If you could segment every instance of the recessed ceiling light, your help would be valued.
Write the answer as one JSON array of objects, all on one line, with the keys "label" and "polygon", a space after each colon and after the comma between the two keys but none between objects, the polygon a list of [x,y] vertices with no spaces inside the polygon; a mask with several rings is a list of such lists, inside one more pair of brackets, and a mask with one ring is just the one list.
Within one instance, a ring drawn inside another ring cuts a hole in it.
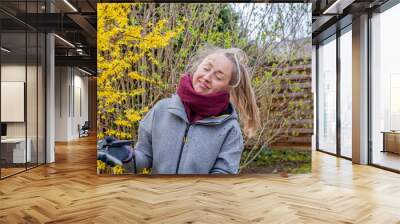
[{"label": "recessed ceiling light", "polygon": [[93,75],[93,74],[78,67],[78,70],[88,75]]},{"label": "recessed ceiling light", "polygon": [[344,9],[353,3],[356,0],[337,0],[325,10],[324,11],[322,14],[342,14]]},{"label": "recessed ceiling light", "polygon": [[60,36],[56,34],[53,35],[68,45],[74,48],[75,48],[75,45],[74,45],[65,39]]},{"label": "recessed ceiling light", "polygon": [[73,11],[78,12],[78,10],[69,2],[67,1],[69,0],[64,0],[64,1]]},{"label": "recessed ceiling light", "polygon": [[2,52],[3,51],[7,53],[10,53],[12,51],[6,48],[2,47],[0,48]]},{"label": "recessed ceiling light", "polygon": [[91,76],[92,74],[87,71],[84,70],[78,67],[78,71],[79,70],[84,73]]}]

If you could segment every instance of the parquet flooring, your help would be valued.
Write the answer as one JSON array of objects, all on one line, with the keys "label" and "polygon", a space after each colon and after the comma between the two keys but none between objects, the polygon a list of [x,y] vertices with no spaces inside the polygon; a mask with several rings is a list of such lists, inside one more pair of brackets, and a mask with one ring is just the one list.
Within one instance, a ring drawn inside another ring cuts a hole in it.
[{"label": "parquet flooring", "polygon": [[24,168],[1,168],[1,173],[2,177],[10,176],[11,175],[25,170],[25,166]]},{"label": "parquet flooring", "polygon": [[376,147],[373,155],[373,159],[374,163],[383,166],[388,167],[393,169],[400,170],[400,154],[397,154],[389,152],[381,152],[380,150],[376,150]]},{"label": "parquet flooring", "polygon": [[313,153],[313,174],[292,175],[286,178],[274,174],[230,177],[203,176],[191,177],[173,177],[97,176],[95,166],[96,150],[94,137],[84,139],[66,144],[56,144],[56,163],[42,166],[0,181],[0,223],[211,223],[361,223],[400,223],[400,175],[368,166],[353,165],[351,162],[318,152]]}]

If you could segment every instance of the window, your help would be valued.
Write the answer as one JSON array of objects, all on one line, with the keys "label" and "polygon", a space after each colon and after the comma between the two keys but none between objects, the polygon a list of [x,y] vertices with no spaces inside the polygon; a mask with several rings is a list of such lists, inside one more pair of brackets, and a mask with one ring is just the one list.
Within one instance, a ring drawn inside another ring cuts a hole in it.
[{"label": "window", "polygon": [[351,25],[343,30],[340,39],[340,154],[345,157],[352,158],[352,38]]},{"label": "window", "polygon": [[318,48],[318,111],[318,149],[332,153],[336,153],[336,44],[335,35],[323,43]]},{"label": "window", "polygon": [[[371,76],[371,110],[372,164],[379,165],[393,169],[400,170],[400,155],[395,153],[398,148],[400,152],[400,134],[391,133],[391,131],[400,131],[400,102],[399,98],[400,94],[400,64],[398,59],[398,55],[400,51],[400,31],[394,27],[398,27],[398,21],[400,21],[400,5],[397,5],[381,13],[373,15],[371,22],[372,35],[371,39],[372,43],[371,56],[372,63],[371,64],[372,69]],[[387,148],[391,144],[392,149]],[[384,138],[389,135],[390,139]]]}]

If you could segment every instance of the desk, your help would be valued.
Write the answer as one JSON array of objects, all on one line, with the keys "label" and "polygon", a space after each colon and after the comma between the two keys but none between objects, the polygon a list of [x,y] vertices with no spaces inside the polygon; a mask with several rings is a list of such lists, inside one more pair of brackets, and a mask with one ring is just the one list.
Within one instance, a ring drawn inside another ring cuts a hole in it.
[{"label": "desk", "polygon": [[400,154],[400,131],[388,131],[384,132],[380,132],[383,133],[383,148],[382,152],[390,152],[398,154]]},{"label": "desk", "polygon": [[[1,153],[2,159],[5,159],[6,163],[20,163],[31,162],[31,145],[32,143],[30,138],[27,138],[27,149],[25,154],[25,138],[7,138],[5,139],[1,139],[1,147],[2,152]],[[27,161],[24,160],[27,158]]]}]

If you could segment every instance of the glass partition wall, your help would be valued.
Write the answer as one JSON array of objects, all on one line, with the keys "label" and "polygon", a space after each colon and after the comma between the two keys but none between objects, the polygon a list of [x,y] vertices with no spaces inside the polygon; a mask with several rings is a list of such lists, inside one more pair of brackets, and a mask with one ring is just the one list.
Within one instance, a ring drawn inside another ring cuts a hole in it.
[{"label": "glass partition wall", "polygon": [[400,19],[400,3],[385,11],[373,15],[371,19],[371,78],[370,119],[371,123],[370,130],[371,145],[370,156],[370,162],[374,165],[400,172],[400,74],[400,65],[398,57],[400,50],[400,32],[396,28]]},{"label": "glass partition wall", "polygon": [[1,59],[1,123],[2,129],[1,146],[1,177],[8,176],[12,174],[20,172],[26,169],[25,157],[30,157],[30,152],[26,153],[26,148],[30,146],[26,144],[26,120],[25,116],[26,82],[27,75],[26,68],[26,32],[16,32],[8,33],[2,32],[1,37],[2,54]]},{"label": "glass partition wall", "polygon": [[318,47],[318,62],[318,100],[318,149],[329,153],[336,154],[336,135],[337,131],[336,126],[336,65],[336,37],[335,35],[322,42]]},{"label": "glass partition wall", "polygon": [[[0,5],[0,40],[1,54],[0,58],[1,104],[0,108],[1,132],[0,157],[0,179],[18,173],[45,163],[45,57],[45,34],[26,24],[17,18],[27,13],[38,13],[41,5],[43,5],[43,1],[2,1]],[[15,13],[8,13],[6,9],[16,9]]]},{"label": "glass partition wall", "polygon": [[317,150],[349,159],[352,158],[352,70],[352,27],[349,25],[332,36],[321,42],[317,48],[317,89],[318,93],[317,100]]},{"label": "glass partition wall", "polygon": [[[400,4],[395,1],[389,1],[372,11],[369,17],[368,36],[368,49],[361,49],[369,51],[368,65],[368,164],[400,173],[400,99],[400,66],[398,54],[400,50],[400,32],[396,29],[400,16]],[[317,142],[317,150],[326,152],[352,160],[352,41],[352,24],[337,32],[335,36],[327,39],[317,45]]]}]

